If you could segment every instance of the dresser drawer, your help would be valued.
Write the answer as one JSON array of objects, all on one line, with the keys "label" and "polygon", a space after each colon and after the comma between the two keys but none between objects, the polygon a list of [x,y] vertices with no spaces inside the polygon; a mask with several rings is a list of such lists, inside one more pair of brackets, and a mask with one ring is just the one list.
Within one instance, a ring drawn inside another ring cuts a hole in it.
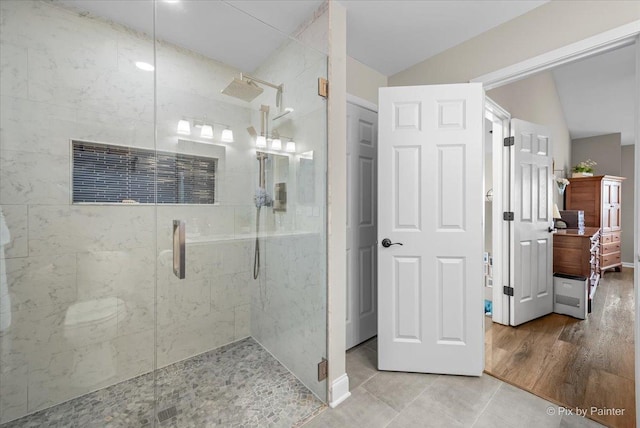
[{"label": "dresser drawer", "polygon": [[618,253],[613,253],[601,255],[601,261],[600,266],[603,270],[604,269],[610,266],[620,265],[621,261],[621,256],[620,252],[616,252]]},{"label": "dresser drawer", "polygon": [[600,240],[602,244],[605,244],[613,242],[620,242],[621,240],[621,232],[609,232],[611,233],[606,233],[601,235]]},{"label": "dresser drawer", "polygon": [[621,248],[621,244],[618,240],[618,242],[613,242],[605,244],[602,245],[602,249],[601,253],[602,255],[606,255],[610,253],[620,252]]}]

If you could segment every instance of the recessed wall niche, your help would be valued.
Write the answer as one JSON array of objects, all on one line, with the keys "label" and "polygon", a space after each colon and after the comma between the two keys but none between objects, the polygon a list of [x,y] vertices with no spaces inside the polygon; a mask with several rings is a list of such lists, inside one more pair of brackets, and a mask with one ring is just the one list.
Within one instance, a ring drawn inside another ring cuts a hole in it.
[{"label": "recessed wall niche", "polygon": [[218,159],[216,158],[106,144],[72,140],[72,179],[73,203],[148,203],[171,204],[213,204],[216,200],[216,174]]}]

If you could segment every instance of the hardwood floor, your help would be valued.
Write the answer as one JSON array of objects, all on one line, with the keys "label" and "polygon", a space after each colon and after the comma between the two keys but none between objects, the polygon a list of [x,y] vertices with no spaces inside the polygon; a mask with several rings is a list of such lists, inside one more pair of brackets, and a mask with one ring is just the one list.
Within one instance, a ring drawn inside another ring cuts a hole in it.
[{"label": "hardwood floor", "polygon": [[[634,326],[635,308],[633,288],[633,269],[622,268],[622,272],[607,272],[602,279],[593,303],[592,312],[585,321],[563,315],[552,314],[517,327],[511,327],[492,323],[487,317],[486,340],[486,372],[496,377],[564,407],[586,409],[587,417],[609,426],[622,428],[635,427]],[[624,415],[601,415],[592,409],[624,409]]]}]

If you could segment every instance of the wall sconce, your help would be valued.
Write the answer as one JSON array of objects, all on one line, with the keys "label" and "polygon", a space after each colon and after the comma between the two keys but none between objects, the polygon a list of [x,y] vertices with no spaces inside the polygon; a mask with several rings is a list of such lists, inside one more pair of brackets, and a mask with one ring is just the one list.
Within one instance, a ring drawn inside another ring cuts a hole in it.
[{"label": "wall sconce", "polygon": [[294,141],[288,141],[286,145],[286,151],[292,153],[294,153],[296,150],[296,146]]},{"label": "wall sconce", "polygon": [[213,138],[213,127],[210,125],[204,125],[204,123],[201,127],[201,131],[200,136],[204,138]]},{"label": "wall sconce", "polygon": [[234,142],[233,132],[228,125],[215,122],[209,122],[206,118],[200,119],[196,118],[192,120],[184,118],[178,121],[177,130],[177,134],[187,135],[191,135],[191,127],[200,128],[199,137],[203,138],[212,139],[214,138],[214,125],[217,124],[225,128],[221,132],[220,142],[230,143]]},{"label": "wall sconce", "polygon": [[279,138],[275,138],[272,142],[271,147],[274,150],[281,150],[282,148],[282,142]]},{"label": "wall sconce", "polygon": [[221,137],[221,141],[223,142],[230,143],[234,142],[233,130],[227,128],[222,131]]},{"label": "wall sconce", "polygon": [[189,121],[185,119],[182,119],[178,121],[177,132],[179,134],[187,135],[190,135],[191,131],[191,129]]}]

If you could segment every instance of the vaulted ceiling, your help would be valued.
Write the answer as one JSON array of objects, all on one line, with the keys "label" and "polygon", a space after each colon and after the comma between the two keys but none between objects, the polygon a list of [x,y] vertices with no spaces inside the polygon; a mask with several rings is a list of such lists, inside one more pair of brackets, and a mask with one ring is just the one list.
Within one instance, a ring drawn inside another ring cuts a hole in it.
[{"label": "vaulted ceiling", "polygon": [[634,144],[634,96],[635,74],[635,47],[634,45],[558,67],[552,71],[569,130],[572,138],[582,138],[620,132],[623,145]]},{"label": "vaulted ceiling", "polygon": [[[433,0],[426,1],[406,0],[339,0],[347,9],[348,55],[385,75],[394,74],[543,4],[547,0],[485,0],[481,1]],[[155,32],[157,37],[246,71],[252,71],[281,44],[284,36],[292,33],[322,5],[323,0],[156,0]],[[55,2],[103,17],[148,34],[153,34],[154,3],[150,1],[108,0],[52,0]],[[280,31],[275,32],[263,25],[258,25],[253,17]]]},{"label": "vaulted ceiling", "polygon": [[[407,0],[337,0],[347,8],[347,54],[386,76],[394,74],[544,4],[546,0],[484,0],[480,1],[434,0],[425,1]],[[254,70],[323,4],[323,0],[155,0],[155,33],[159,38],[228,64],[246,72]],[[634,72],[632,48],[563,66],[553,72],[572,138],[622,131],[623,144],[630,144],[633,140],[633,106],[631,98]],[[154,26],[154,2],[123,0],[51,0],[57,3],[101,16],[137,30],[152,34]]]}]

